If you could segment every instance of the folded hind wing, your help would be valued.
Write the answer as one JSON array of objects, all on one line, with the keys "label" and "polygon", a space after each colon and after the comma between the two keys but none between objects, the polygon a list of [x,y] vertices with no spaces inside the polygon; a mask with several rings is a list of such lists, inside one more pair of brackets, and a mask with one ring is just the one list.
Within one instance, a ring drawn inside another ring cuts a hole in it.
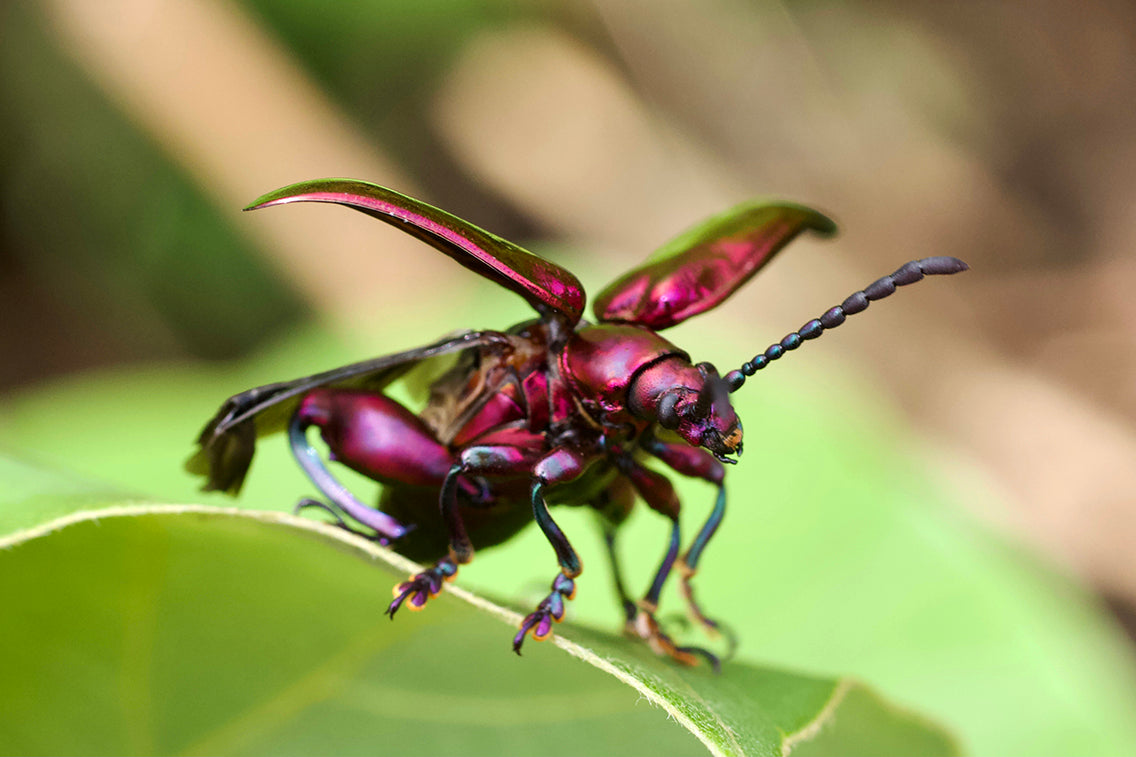
[{"label": "folded hind wing", "polygon": [[260,386],[230,397],[203,429],[197,440],[198,450],[185,462],[188,472],[206,477],[204,491],[218,490],[234,495],[239,492],[251,463],[258,438],[284,429],[305,394],[316,387],[329,386],[380,391],[422,361],[474,347],[508,343],[506,335],[493,331],[470,331],[418,348],[349,365],[299,379]]}]

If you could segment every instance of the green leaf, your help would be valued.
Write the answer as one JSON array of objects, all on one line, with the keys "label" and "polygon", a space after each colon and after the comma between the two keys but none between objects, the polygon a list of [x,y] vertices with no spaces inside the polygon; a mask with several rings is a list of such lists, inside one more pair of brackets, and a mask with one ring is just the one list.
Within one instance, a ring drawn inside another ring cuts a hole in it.
[{"label": "green leaf", "polygon": [[[401,558],[331,526],[287,515],[192,506],[135,505],[82,511],[0,539],[0,670],[1,753],[318,754],[393,753],[688,754],[702,751],[683,725],[714,754],[776,755],[811,746],[823,753],[955,754],[953,741],[937,728],[892,708],[855,683],[795,675],[738,663],[718,677],[706,669],[678,669],[636,643],[566,624],[553,646],[530,643],[522,660],[508,650],[518,614],[452,587],[420,614],[402,613],[393,624],[381,615],[386,588],[416,568]],[[7,461],[4,469],[28,481],[43,475]],[[32,501],[26,496],[3,504],[3,513]]]},{"label": "green leaf", "polygon": [[94,481],[74,474],[66,474],[0,455],[0,479],[4,486],[0,508],[0,544],[6,543],[4,537],[23,531],[16,539],[25,539],[39,534],[51,522],[77,512],[123,502],[126,497],[123,489],[112,484]]},{"label": "green leaf", "polygon": [[[779,366],[737,396],[739,414],[746,425],[746,455],[728,476],[729,505],[725,524],[707,551],[696,583],[704,608],[738,631],[740,661],[825,675],[852,675],[895,701],[928,714],[957,733],[967,750],[982,754],[1129,754],[1136,751],[1136,664],[1124,635],[1091,593],[1020,547],[976,524],[963,508],[999,508],[998,500],[971,482],[963,492],[927,475],[918,444],[881,396],[844,367],[825,365],[823,351],[800,352],[792,365]],[[319,332],[303,333],[245,365],[208,368],[189,364],[108,371],[68,379],[11,397],[0,406],[0,443],[43,461],[161,501],[197,502],[285,512],[312,488],[294,464],[282,438],[264,440],[240,500],[201,494],[179,467],[198,431],[223,398],[240,390],[424,343],[457,326],[500,327],[526,316],[524,303],[482,293],[475,322],[452,315],[462,305],[392,321],[354,347]],[[534,528],[498,548],[480,551],[474,563],[462,569],[460,585],[533,605],[546,590],[554,567],[547,543]],[[602,541],[583,508],[558,508],[555,516],[584,559],[585,570],[566,633],[584,623],[615,631],[620,621],[604,566]],[[661,518],[641,508],[622,531],[623,559],[630,583],[641,592],[663,552],[667,534]],[[748,357],[728,323],[715,330],[713,312],[667,335],[720,366]],[[691,534],[709,510],[714,492],[704,485],[675,480],[684,503],[684,531]],[[356,478],[351,485],[362,497],[373,496],[374,484]],[[662,603],[664,617],[682,607],[671,594]],[[753,327],[745,340],[763,344]]]}]

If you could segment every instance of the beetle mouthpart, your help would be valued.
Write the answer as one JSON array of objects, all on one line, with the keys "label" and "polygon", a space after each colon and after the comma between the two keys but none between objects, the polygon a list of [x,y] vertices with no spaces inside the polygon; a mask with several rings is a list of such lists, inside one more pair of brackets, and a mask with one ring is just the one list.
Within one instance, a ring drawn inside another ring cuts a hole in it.
[{"label": "beetle mouthpart", "polygon": [[740,457],[742,450],[742,428],[739,422],[725,439],[723,443]]},{"label": "beetle mouthpart", "polygon": [[736,464],[738,461],[736,457],[729,457],[733,455],[740,457],[742,450],[741,440],[742,434],[740,424],[724,439],[717,430],[712,428],[705,431],[702,440],[702,446],[712,453],[718,461],[728,464]]}]

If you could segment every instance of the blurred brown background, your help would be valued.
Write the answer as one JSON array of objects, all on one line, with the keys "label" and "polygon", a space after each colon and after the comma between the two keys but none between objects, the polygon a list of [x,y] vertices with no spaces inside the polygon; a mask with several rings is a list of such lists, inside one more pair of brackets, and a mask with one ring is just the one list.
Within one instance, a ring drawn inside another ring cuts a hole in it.
[{"label": "blurred brown background", "polygon": [[908,258],[950,254],[968,260],[973,272],[906,291],[824,346],[824,365],[886,391],[909,415],[946,484],[972,493],[981,516],[1038,544],[1097,586],[1124,616],[1136,603],[1136,320],[1136,60],[1136,6],[1126,2],[950,3],[799,3],[450,0],[419,5],[205,0],[55,0],[0,6],[0,391],[14,392],[84,368],[173,358],[237,359],[312,317],[345,334],[392,315],[408,318],[483,290],[448,260],[416,254],[416,242],[350,214],[311,212],[242,216],[238,209],[265,191],[301,179],[344,174],[399,188],[566,262],[593,290],[688,224],[755,194],[789,197],[832,212],[844,230],[836,243],[799,242],[742,294],[696,325],[737,334],[738,362]]}]

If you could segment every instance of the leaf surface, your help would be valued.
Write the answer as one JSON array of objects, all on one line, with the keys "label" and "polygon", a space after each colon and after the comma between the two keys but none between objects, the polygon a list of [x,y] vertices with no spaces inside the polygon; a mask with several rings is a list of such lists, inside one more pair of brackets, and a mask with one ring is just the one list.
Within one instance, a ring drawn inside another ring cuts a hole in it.
[{"label": "leaf surface", "polygon": [[326,525],[282,515],[193,506],[137,505],[76,513],[33,530],[8,535],[0,552],[0,652],[2,753],[315,754],[395,753],[684,754],[702,752],[695,737],[713,754],[777,755],[815,743],[835,752],[955,754],[953,741],[941,730],[890,706],[856,683],[789,674],[738,663],[718,677],[705,669],[678,669],[627,640],[566,624],[554,644],[530,644],[520,660],[508,648],[516,613],[457,589],[442,594],[422,613],[402,613],[393,624],[381,615],[386,589],[412,568],[400,557]]}]

